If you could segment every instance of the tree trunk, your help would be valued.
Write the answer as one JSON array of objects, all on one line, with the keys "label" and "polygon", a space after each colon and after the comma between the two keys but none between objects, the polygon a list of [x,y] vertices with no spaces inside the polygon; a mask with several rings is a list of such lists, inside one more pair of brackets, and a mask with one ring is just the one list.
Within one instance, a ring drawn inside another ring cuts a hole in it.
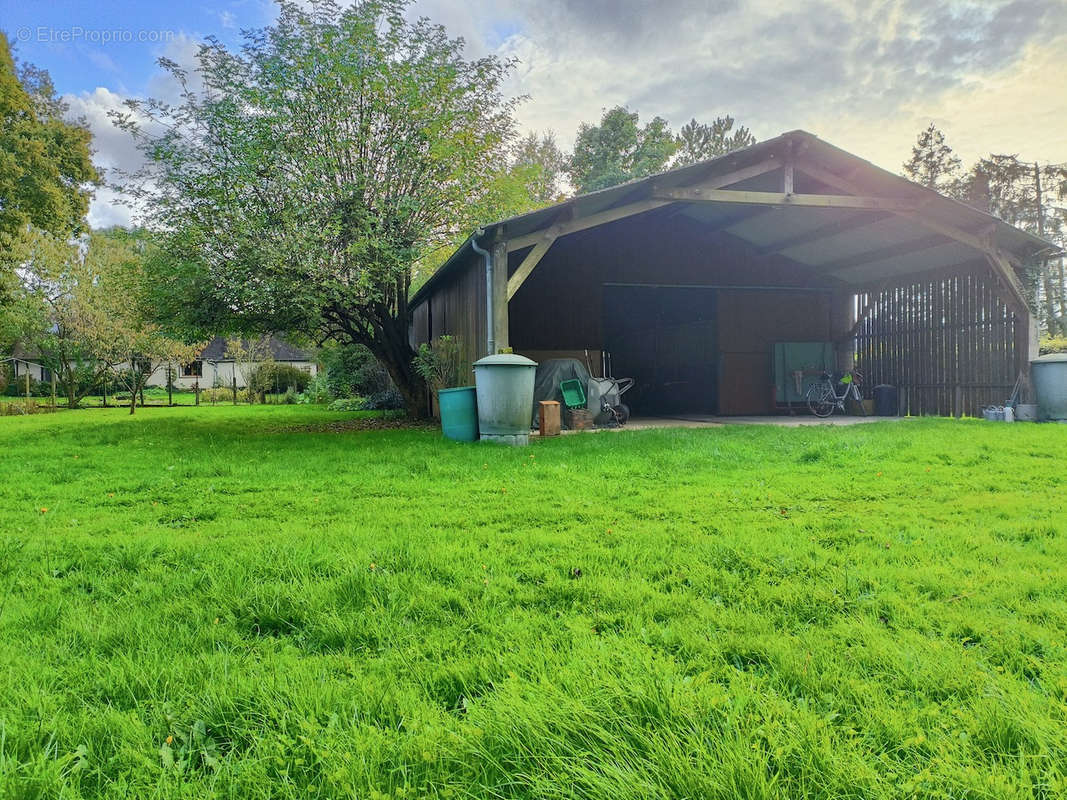
[{"label": "tree trunk", "polygon": [[428,391],[425,381],[415,372],[412,362],[415,352],[408,343],[406,322],[390,318],[385,321],[370,346],[371,351],[385,366],[398,390],[404,398],[407,414],[414,419],[422,419],[428,415]]}]

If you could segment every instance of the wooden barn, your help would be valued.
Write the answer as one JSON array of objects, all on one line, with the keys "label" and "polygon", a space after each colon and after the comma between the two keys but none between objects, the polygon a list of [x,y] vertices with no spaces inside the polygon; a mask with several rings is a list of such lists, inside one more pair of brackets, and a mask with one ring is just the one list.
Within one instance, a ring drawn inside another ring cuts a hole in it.
[{"label": "wooden barn", "polygon": [[712,160],[590,194],[485,227],[470,237],[412,298],[412,341],[417,344],[445,333],[459,338],[470,361],[505,347],[538,360],[591,353],[594,365],[609,351],[615,376],[635,377],[638,387],[628,396],[636,414],[769,414],[802,401],[801,379],[828,366],[860,369],[868,389],[882,383],[897,386],[903,414],[977,414],[983,405],[1004,401],[1036,352],[1036,334],[1022,277],[1025,267],[1054,248],[1049,242],[1009,225],[984,212],[896,176],[802,131],[795,131]]}]

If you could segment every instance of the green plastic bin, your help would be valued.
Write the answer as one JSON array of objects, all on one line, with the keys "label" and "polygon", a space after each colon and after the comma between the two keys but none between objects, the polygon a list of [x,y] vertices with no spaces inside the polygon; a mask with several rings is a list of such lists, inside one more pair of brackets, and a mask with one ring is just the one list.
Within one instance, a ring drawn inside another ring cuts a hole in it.
[{"label": "green plastic bin", "polygon": [[479,437],[476,391],[474,386],[438,390],[438,402],[444,436],[455,441],[472,442],[477,441]]},{"label": "green plastic bin", "polygon": [[581,381],[577,379],[572,379],[561,382],[560,389],[565,405],[569,408],[584,408],[587,400],[585,391]]}]

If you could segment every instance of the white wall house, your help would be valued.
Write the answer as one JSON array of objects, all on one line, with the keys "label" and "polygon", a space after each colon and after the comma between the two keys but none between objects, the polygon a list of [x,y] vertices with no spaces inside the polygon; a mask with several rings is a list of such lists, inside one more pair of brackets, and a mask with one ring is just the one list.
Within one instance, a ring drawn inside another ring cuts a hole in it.
[{"label": "white wall house", "polygon": [[[246,388],[249,375],[262,361],[245,362],[236,360],[229,354],[227,340],[222,337],[216,337],[204,349],[196,360],[188,364],[174,366],[174,384],[176,388],[193,389],[198,385],[200,389],[219,387],[231,388],[235,380],[238,389]],[[272,337],[268,345],[271,358],[275,363],[289,365],[308,372],[313,378],[319,370],[311,354],[282,340]],[[161,367],[154,372],[147,383],[151,386],[167,386],[167,367]],[[247,349],[250,343],[242,342],[243,348]]]},{"label": "white wall house", "polygon": [[[188,364],[172,365],[174,387],[183,389],[222,387],[231,388],[235,380],[238,389],[246,388],[249,375],[262,361],[238,362],[228,352],[227,339],[217,336],[204,349],[196,360]],[[306,372],[313,377],[318,373],[318,367],[311,354],[307,351],[297,348],[282,340],[271,337],[268,345],[269,353],[275,363],[290,365]],[[36,357],[16,346],[10,360],[13,365],[15,378],[24,380],[28,371],[32,381],[51,381],[51,370],[39,363]],[[163,366],[154,371],[147,382],[148,386],[166,387],[168,367]],[[243,348],[247,350],[249,342],[243,342]],[[120,371],[125,365],[117,365]]]}]

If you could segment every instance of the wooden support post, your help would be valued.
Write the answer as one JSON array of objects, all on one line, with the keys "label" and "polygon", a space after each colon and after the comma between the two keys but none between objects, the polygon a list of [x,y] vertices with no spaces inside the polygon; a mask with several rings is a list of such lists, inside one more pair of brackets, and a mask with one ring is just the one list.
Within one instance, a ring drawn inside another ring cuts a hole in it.
[{"label": "wooden support post", "polygon": [[25,375],[25,396],[28,401],[31,395],[30,384],[30,374],[29,369],[27,364]]},{"label": "wooden support post", "polygon": [[52,410],[55,411],[57,403],[56,390],[56,377],[54,371],[50,371],[51,373],[51,402]]},{"label": "wooden support post", "polygon": [[509,348],[508,280],[508,243],[504,241],[493,243],[492,252],[492,263],[493,319],[486,322],[493,326],[495,345],[498,352]]},{"label": "wooden support post", "polygon": [[853,308],[854,296],[851,291],[841,290],[835,290],[831,295],[830,322],[831,340],[834,344],[836,369],[845,371],[853,369],[855,359],[854,336],[859,323],[853,324]]},{"label": "wooden support post", "polygon": [[194,382],[194,387],[195,405],[198,406],[200,405],[200,392],[199,381],[197,378]]},{"label": "wooden support post", "polygon": [[782,192],[788,196],[794,193],[794,166],[795,162],[793,153],[792,142],[787,142],[787,150],[783,170]]}]

